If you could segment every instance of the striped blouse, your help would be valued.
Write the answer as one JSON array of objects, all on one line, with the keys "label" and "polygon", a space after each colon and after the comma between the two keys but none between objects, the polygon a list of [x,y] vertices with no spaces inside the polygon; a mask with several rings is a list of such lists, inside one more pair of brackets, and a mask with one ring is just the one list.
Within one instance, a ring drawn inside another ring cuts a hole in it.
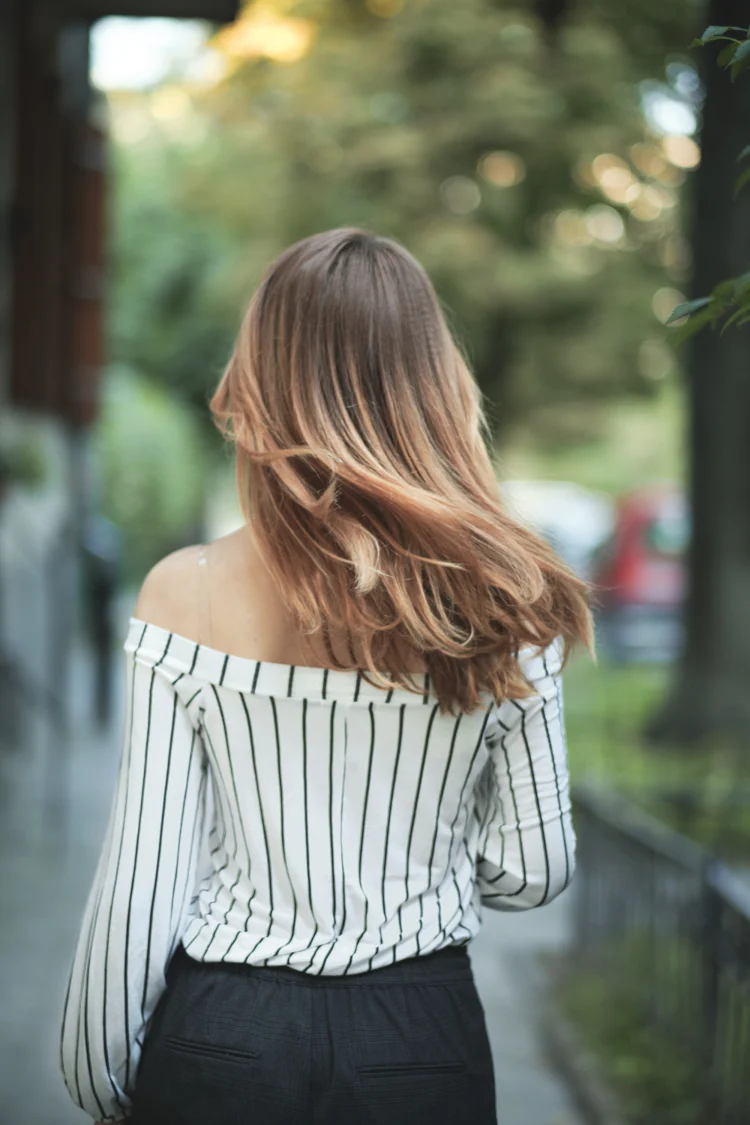
[{"label": "striped blouse", "polygon": [[144,1037],[165,984],[166,968],[179,941],[194,959],[287,967],[309,974],[353,975],[474,938],[480,928],[481,907],[520,911],[547,903],[568,885],[574,870],[575,837],[571,819],[558,644],[541,654],[524,653],[524,670],[538,694],[496,705],[488,695],[475,713],[441,714],[426,675],[413,677],[426,694],[371,686],[358,672],[278,664],[229,655],[131,616],[126,642],[127,686],[123,749],[108,825],[72,961],[62,1013],[59,1063],[72,1100],[98,1120],[117,1121],[127,1118]]}]

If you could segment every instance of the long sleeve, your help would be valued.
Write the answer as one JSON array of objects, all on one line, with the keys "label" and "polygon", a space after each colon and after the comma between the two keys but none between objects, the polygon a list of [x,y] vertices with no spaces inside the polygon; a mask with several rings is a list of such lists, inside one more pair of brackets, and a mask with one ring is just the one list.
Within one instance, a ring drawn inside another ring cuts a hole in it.
[{"label": "long sleeve", "polygon": [[534,908],[550,901],[569,885],[574,872],[576,840],[572,822],[561,681],[561,648],[559,639],[541,654],[533,654],[521,662],[525,675],[537,693],[522,700],[506,700],[493,710],[484,735],[491,755],[477,792],[481,823],[477,877],[482,903],[489,908],[508,911]]},{"label": "long sleeve", "polygon": [[85,910],[67,982],[60,1039],[60,1066],[72,1101],[101,1121],[121,1121],[129,1116],[135,1076],[149,1021],[166,984],[165,973],[185,922],[202,860],[210,788],[202,737],[190,718],[190,696],[196,688],[190,678],[169,668],[169,639],[161,653],[144,643],[146,628],[137,643],[125,643],[127,681],[124,729],[119,770],[106,833]]}]

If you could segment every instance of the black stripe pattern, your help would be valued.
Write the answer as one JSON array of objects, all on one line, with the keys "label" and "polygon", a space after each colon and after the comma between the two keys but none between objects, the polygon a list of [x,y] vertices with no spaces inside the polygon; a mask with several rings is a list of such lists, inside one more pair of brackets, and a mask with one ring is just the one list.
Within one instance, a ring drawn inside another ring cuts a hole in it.
[{"label": "black stripe pattern", "polygon": [[427,677],[414,677],[415,692],[371,686],[359,673],[260,662],[219,652],[132,617],[126,642],[127,692],[122,756],[108,826],[72,960],[62,1014],[60,1064],[72,1101],[102,1122],[128,1118],[137,1067],[148,1026],[166,983],[167,966],[179,941],[195,960],[286,966],[315,975],[352,975],[473,938],[480,928],[479,902],[496,910],[523,910],[547,903],[568,885],[574,872],[575,842],[570,807],[558,646],[526,659],[525,672],[537,694],[495,706],[490,698],[474,714],[441,715]]},{"label": "black stripe pattern", "polygon": [[483,784],[478,789],[477,811],[481,821],[481,854],[476,873],[484,905],[497,910],[519,910],[544,905],[568,887],[574,873],[576,840],[572,821],[560,671],[562,654],[557,643],[541,654],[528,659],[523,671],[536,690],[534,695],[522,700],[507,700],[493,712],[486,732],[491,752]]}]

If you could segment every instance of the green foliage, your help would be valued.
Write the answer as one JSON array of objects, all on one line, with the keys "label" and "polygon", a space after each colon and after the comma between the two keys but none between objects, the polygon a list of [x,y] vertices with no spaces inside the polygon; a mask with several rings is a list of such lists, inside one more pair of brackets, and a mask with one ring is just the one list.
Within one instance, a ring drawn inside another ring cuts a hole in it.
[{"label": "green foliage", "polygon": [[702,47],[709,43],[720,41],[727,41],[729,46],[723,49],[717,59],[718,65],[730,71],[730,75],[733,81],[745,69],[750,65],[750,29],[742,27],[710,25],[690,46],[695,47]]},{"label": "green foliage", "polygon": [[603,1074],[620,1099],[628,1125],[651,1125],[656,1120],[662,1125],[714,1125],[704,1108],[707,1100],[705,1084],[692,1056],[672,1039],[651,1027],[637,971],[625,974],[622,968],[644,958],[633,957],[632,937],[630,947],[610,950],[609,962],[621,966],[620,974],[613,974],[594,966],[578,967],[568,975],[558,989],[557,1000],[576,1028],[584,1045],[596,1059]]},{"label": "green foliage", "polygon": [[[272,178],[261,189],[260,213],[268,214],[262,251],[265,261],[271,234],[274,252],[292,239],[338,224],[362,225],[400,238],[425,263],[464,338],[486,395],[500,406],[495,419],[504,423],[540,405],[652,389],[638,371],[637,347],[655,329],[649,301],[664,272],[652,249],[638,256],[588,236],[584,219],[592,206],[606,207],[610,223],[627,220],[627,213],[572,175],[579,163],[606,151],[627,158],[629,144],[644,139],[638,92],[630,56],[604,22],[588,20],[566,26],[551,48],[526,4],[504,9],[480,0],[457,6],[449,0],[407,4],[394,19],[353,22],[334,4],[310,53],[292,67],[249,62],[238,71],[217,104],[244,105],[247,118],[262,118],[256,129]],[[249,153],[244,130],[227,124],[227,171],[218,178],[236,213],[238,238],[258,225],[259,201],[248,190],[244,171]],[[565,209],[581,215],[582,247],[560,238],[554,220]],[[491,153],[501,154],[494,174]]]},{"label": "green foliage", "polygon": [[722,332],[732,325],[742,326],[750,321],[750,271],[738,278],[725,280],[717,285],[710,296],[696,299],[676,306],[666,324],[682,323],[678,329],[678,339],[683,340],[689,338],[705,325],[720,326]]},{"label": "green foliage", "polygon": [[176,401],[160,386],[121,366],[107,371],[103,389],[102,415],[95,436],[94,452],[101,489],[100,510],[123,531],[126,555],[123,561],[123,576],[126,583],[138,583],[147,570],[164,555],[184,544],[201,520],[203,508],[206,472],[205,442],[194,413],[189,407]]},{"label": "green foliage", "polygon": [[595,401],[580,405],[563,418],[557,406],[546,411],[538,407],[529,423],[520,422],[507,437],[499,457],[498,473],[505,479],[553,479],[574,481],[583,486],[616,495],[631,488],[657,480],[683,481],[685,455],[684,432],[685,398],[683,381],[667,367],[673,361],[669,348],[659,347],[653,359],[666,367],[655,368],[657,394],[652,398],[624,398],[605,405]]},{"label": "green foliage", "polygon": [[16,483],[31,487],[39,487],[45,480],[48,473],[47,460],[42,442],[37,439],[19,439],[12,441],[4,440],[0,441],[0,490],[7,484]]},{"label": "green foliage", "polygon": [[225,273],[234,255],[223,225],[211,215],[197,214],[182,204],[181,189],[193,163],[190,150],[154,136],[147,143],[117,147],[113,259],[114,290],[110,304],[109,344],[112,360],[161,383],[205,413],[206,396],[229,352],[236,326],[233,303],[225,288]]},{"label": "green foliage", "polygon": [[[718,284],[709,296],[677,305],[666,324],[679,324],[676,335],[678,341],[686,340],[708,324],[712,327],[721,326],[721,332],[733,325],[742,326],[750,322],[750,271],[737,278],[726,280]],[[701,47],[720,41],[726,41],[729,45],[720,51],[717,57],[717,66],[729,71],[732,82],[750,66],[750,28],[711,25],[691,45]],[[734,194],[735,198],[750,181],[750,168],[746,168],[736,178]],[[737,159],[743,162],[750,154],[750,145],[743,148]]]},{"label": "green foliage", "polygon": [[[468,350],[499,427],[557,408],[560,424],[586,402],[652,395],[655,384],[638,359],[642,342],[666,336],[650,307],[655,290],[684,277],[677,205],[681,171],[667,166],[663,182],[638,169],[631,158],[634,143],[659,144],[644,132],[638,81],[663,72],[663,53],[645,56],[610,5],[582,4],[551,40],[529,0],[501,6],[488,0],[407,0],[392,18],[378,18],[359,4],[333,0],[325,4],[283,3],[279,17],[312,20],[316,30],[311,50],[291,63],[259,57],[240,62],[223,83],[202,95],[187,95],[184,114],[136,143],[122,142],[118,312],[112,325],[116,356],[202,401],[225,357],[238,314],[270,260],[287,244],[316,230],[356,224],[399,238],[425,263]],[[604,152],[621,161],[637,192],[648,188],[659,201],[646,219],[608,195],[591,173],[591,161]],[[656,18],[658,45],[678,46],[684,33],[684,10],[669,0]],[[132,113],[132,105],[114,106],[116,136],[119,113]]]},{"label": "green foliage", "polygon": [[575,656],[565,674],[565,714],[572,782],[592,781],[617,789],[682,833],[704,845],[729,862],[745,862],[750,844],[750,767],[746,755],[735,745],[714,739],[701,746],[687,750],[650,747],[643,741],[643,728],[665,690],[671,669],[665,665],[643,665],[619,666],[601,662],[597,668],[584,655]]}]

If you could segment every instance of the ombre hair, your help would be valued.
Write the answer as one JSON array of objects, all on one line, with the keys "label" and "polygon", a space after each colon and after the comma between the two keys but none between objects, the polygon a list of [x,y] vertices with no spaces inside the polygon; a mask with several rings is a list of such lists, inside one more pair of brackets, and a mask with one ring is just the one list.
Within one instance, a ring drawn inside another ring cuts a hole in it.
[{"label": "ombre hair", "polygon": [[[320,634],[332,668],[358,668],[369,683],[414,690],[414,677],[398,664],[403,651],[418,653],[443,711],[473,712],[489,692],[496,701],[532,693],[519,664],[519,649],[562,641],[563,662],[578,641],[594,652],[588,587],[558,558],[548,543],[505,512],[487,447],[490,434],[478,386],[448,328],[433,286],[419,263],[398,243],[358,229],[337,229],[306,238],[287,249],[272,264],[250,302],[231,358],[209,405],[217,428],[235,445],[238,497],[260,552],[301,633]],[[335,630],[349,639],[350,662],[335,656],[329,640]],[[356,662],[352,643],[356,638],[362,657]]]}]

